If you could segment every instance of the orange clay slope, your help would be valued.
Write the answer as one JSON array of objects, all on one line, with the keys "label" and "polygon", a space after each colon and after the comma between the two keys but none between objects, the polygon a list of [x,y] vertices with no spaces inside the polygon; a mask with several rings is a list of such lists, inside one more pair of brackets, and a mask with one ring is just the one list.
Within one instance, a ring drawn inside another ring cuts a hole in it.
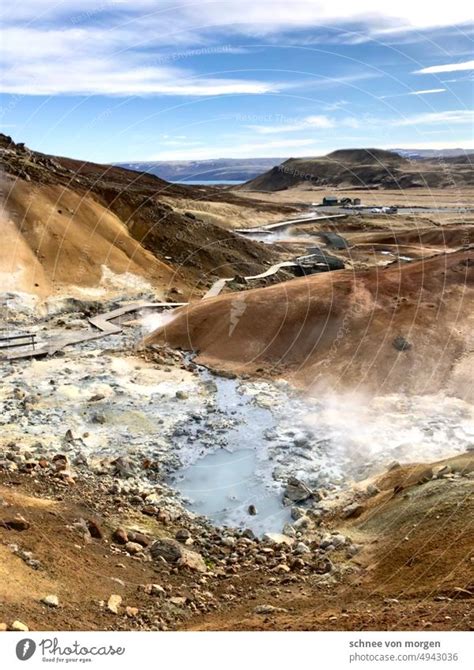
[{"label": "orange clay slope", "polygon": [[145,344],[165,344],[197,352],[197,361],[220,370],[252,373],[264,368],[268,373],[285,377],[300,385],[317,389],[319,381],[336,389],[362,389],[377,393],[400,391],[427,393],[443,389],[467,399],[473,396],[471,383],[474,315],[473,304],[473,250],[461,250],[422,261],[353,273],[347,270],[320,274],[293,280],[266,288],[225,295],[193,304],[178,311],[175,319],[164,328],[159,329],[146,338]]},{"label": "orange clay slope", "polygon": [[33,189],[30,183],[18,179],[9,183],[5,207],[0,217],[0,229],[8,241],[0,255],[0,275],[10,278],[10,284],[4,282],[4,287],[45,296],[62,287],[74,285],[84,287],[93,287],[100,284],[104,266],[117,275],[130,274],[150,282],[164,290],[174,279],[173,269],[157,258],[132,237],[129,230],[119,217],[88,194],[81,194],[72,189],[58,185],[36,185]]}]

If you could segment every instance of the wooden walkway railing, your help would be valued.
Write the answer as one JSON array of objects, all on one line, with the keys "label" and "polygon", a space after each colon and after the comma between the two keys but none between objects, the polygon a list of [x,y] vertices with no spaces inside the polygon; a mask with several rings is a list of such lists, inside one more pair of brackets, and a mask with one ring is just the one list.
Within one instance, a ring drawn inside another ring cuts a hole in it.
[{"label": "wooden walkway railing", "polygon": [[30,346],[35,350],[37,342],[35,333],[25,333],[25,334],[2,336],[0,336],[0,349],[17,348],[19,347]]}]

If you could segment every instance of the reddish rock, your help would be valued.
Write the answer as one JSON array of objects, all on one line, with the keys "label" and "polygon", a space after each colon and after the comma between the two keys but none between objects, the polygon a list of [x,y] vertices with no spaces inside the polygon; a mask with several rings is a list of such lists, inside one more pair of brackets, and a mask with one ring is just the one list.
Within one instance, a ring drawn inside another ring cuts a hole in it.
[{"label": "reddish rock", "polygon": [[147,505],[142,508],[141,512],[146,515],[150,516],[154,516],[157,514],[158,510],[155,506],[151,505]]},{"label": "reddish rock", "polygon": [[112,537],[113,541],[117,543],[118,544],[125,545],[129,540],[129,538],[126,530],[120,527],[113,532]]},{"label": "reddish rock", "polygon": [[9,530],[22,531],[29,529],[31,524],[25,519],[19,515],[11,519],[6,519],[0,520],[0,526]]},{"label": "reddish rock", "polygon": [[102,530],[97,521],[93,519],[89,519],[86,523],[87,523],[87,527],[91,537],[98,539],[103,539],[104,535],[103,531]]},{"label": "reddish rock", "polygon": [[128,533],[128,537],[129,541],[140,544],[143,547],[148,547],[151,542],[150,538],[149,538],[145,535],[144,534],[139,532],[129,531]]}]

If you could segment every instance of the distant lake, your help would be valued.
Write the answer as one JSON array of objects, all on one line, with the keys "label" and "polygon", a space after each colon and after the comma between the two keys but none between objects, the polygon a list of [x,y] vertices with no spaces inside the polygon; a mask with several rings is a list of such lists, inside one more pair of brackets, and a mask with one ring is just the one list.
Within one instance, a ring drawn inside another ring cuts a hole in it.
[{"label": "distant lake", "polygon": [[183,180],[172,181],[172,183],[176,183],[188,185],[205,185],[203,186],[212,185],[236,185],[244,183],[242,180],[207,180],[203,179],[199,180],[195,180],[181,179]]}]

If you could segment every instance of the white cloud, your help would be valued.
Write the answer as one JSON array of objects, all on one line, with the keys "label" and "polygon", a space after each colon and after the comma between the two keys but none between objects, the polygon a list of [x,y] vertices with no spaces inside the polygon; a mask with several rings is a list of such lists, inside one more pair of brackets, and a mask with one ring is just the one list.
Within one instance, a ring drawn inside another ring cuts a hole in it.
[{"label": "white cloud", "polygon": [[440,65],[430,66],[416,71],[413,73],[420,74],[435,74],[449,72],[459,71],[474,70],[474,60],[457,63],[453,63]]},{"label": "white cloud", "polygon": [[[2,47],[0,53],[2,64],[2,76],[0,80],[0,90],[5,93],[29,95],[77,94],[82,95],[98,94],[107,95],[168,95],[209,96],[235,94],[263,94],[279,90],[278,84],[260,81],[215,77],[198,77],[192,72],[175,66],[163,64],[159,56],[146,56],[132,49],[118,49],[126,36],[119,31],[106,31],[92,28],[86,29],[73,27],[65,30],[53,29],[43,31],[31,28],[5,28],[2,32]],[[187,52],[179,52],[179,56],[183,57]]]},{"label": "white cloud", "polygon": [[[314,138],[308,139],[286,139],[263,142],[256,142],[246,141],[229,145],[221,145],[209,144],[205,147],[199,148],[161,151],[142,160],[154,161],[159,160],[200,160],[231,157],[240,158],[251,156],[255,158],[267,157],[272,155],[307,156],[324,153],[326,151],[318,148]],[[299,149],[305,147],[304,152]]]},{"label": "white cloud", "polygon": [[435,89],[427,89],[396,94],[385,95],[379,97],[380,100],[393,98],[402,97],[413,95],[420,96],[418,95],[436,94],[441,93],[447,90],[444,88],[437,88]]},{"label": "white cloud", "polygon": [[248,128],[260,134],[274,134],[297,131],[312,128],[326,129],[334,126],[333,120],[324,115],[312,115],[291,123],[280,125],[249,125]]},{"label": "white cloud", "polygon": [[[286,33],[330,26],[345,33],[346,25],[359,25],[361,36],[381,34],[385,31],[416,30],[463,24],[471,20],[471,11],[465,2],[456,0],[431,6],[428,12],[424,5],[410,0],[399,0],[395,3],[382,3],[378,0],[359,0],[355,3],[339,0],[249,0],[177,4],[172,0],[84,0],[79,3],[75,0],[24,0],[20,3],[4,3],[0,66],[2,70],[0,88],[3,92],[36,95],[66,94],[153,95],[188,95],[262,94],[282,90],[278,83],[219,75],[196,77],[194,71],[184,71],[175,66],[187,58],[197,58],[196,46],[202,46],[202,56],[211,51],[224,35],[230,34],[275,36]],[[314,83],[320,86],[356,81],[356,76],[348,77]],[[439,71],[461,70],[467,64],[454,64]],[[220,61],[225,71],[224,52]],[[228,47],[229,53],[235,53],[235,48]]]},{"label": "white cloud", "polygon": [[[244,142],[238,145],[209,145],[205,148],[199,149],[187,149],[172,151],[164,151],[145,157],[143,161],[168,160],[201,160],[221,158],[265,158],[273,156],[304,157],[325,155],[336,149],[340,149],[341,145],[339,140],[343,139],[350,143],[351,138],[340,138],[336,140],[331,140],[332,144],[319,144],[312,139],[292,140],[288,138],[281,140],[258,143],[250,142]],[[474,149],[474,141],[470,138],[451,141],[431,141],[421,142],[413,141],[409,142],[393,141],[389,144],[380,143],[376,145],[384,149],[392,149],[394,145],[401,149],[455,149],[460,148],[470,151]],[[365,146],[374,140],[365,137]],[[352,146],[364,146],[360,143]]]},{"label": "white cloud", "polygon": [[449,130],[449,125],[454,124],[471,124],[473,120],[473,111],[469,110],[449,110],[449,111],[425,113],[411,116],[406,118],[392,120],[391,125],[405,126],[414,125],[424,126],[441,123],[446,125]]},{"label": "white cloud", "polygon": [[[396,147],[399,149],[433,149],[437,150],[448,149],[459,149],[470,150],[474,149],[474,142],[471,137],[466,139],[461,139],[453,141],[437,141],[421,142],[396,142]],[[395,146],[393,142],[390,144],[385,144],[380,146],[380,148],[387,149],[391,149]]]},{"label": "white cloud", "polygon": [[407,94],[410,95],[419,95],[436,94],[441,93],[446,91],[446,89],[444,88],[437,88],[435,89],[429,89],[414,91]]}]

